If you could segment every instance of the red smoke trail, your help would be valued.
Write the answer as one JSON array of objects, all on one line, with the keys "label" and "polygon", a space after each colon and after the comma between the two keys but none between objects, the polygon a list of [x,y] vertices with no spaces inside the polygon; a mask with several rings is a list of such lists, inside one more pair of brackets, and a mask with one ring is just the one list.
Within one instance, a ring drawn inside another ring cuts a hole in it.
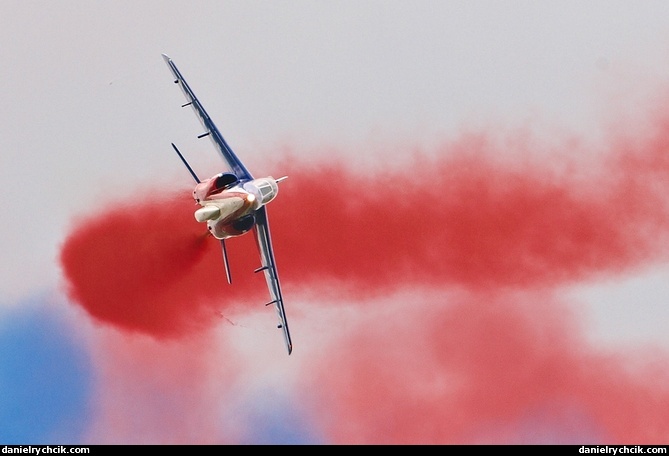
[{"label": "red smoke trail", "polygon": [[[278,258],[288,258],[281,265],[284,275],[311,282],[320,278],[340,280],[357,290],[384,291],[393,284],[422,283],[427,285],[456,284],[474,288],[548,286],[590,278],[597,275],[627,270],[651,259],[666,258],[667,249],[663,246],[669,220],[665,195],[668,188],[669,163],[659,160],[665,153],[661,147],[648,151],[622,151],[603,171],[595,169],[587,182],[534,166],[502,165],[489,158],[492,153],[518,155],[523,151],[490,150],[492,146],[478,140],[468,144],[445,147],[440,161],[414,163],[407,175],[399,172],[373,177],[352,175],[339,167],[292,173],[299,182],[285,185],[271,212]],[[469,152],[465,155],[451,156],[449,148],[462,148]],[[634,161],[636,172],[628,172],[629,161]]]},{"label": "red smoke trail", "polygon": [[[335,280],[359,293],[385,293],[396,284],[461,285],[475,289],[487,288],[552,286],[627,270],[651,260],[665,259],[669,216],[665,200],[669,171],[663,141],[651,137],[650,148],[618,151],[603,172],[597,170],[588,184],[529,164],[525,169],[499,164],[488,158],[492,145],[479,140],[450,147],[465,149],[469,153],[451,156],[447,147],[440,161],[414,163],[409,180],[403,172],[390,172],[380,176],[355,175],[342,168],[287,169],[293,178],[282,185],[281,195],[268,209],[281,278],[289,285]],[[194,203],[185,193],[166,197],[148,195],[146,200],[136,205],[122,204],[78,226],[66,241],[61,256],[72,298],[101,320],[160,336],[179,335],[206,324],[210,317],[240,296],[247,296],[261,281],[250,280],[248,272],[259,264],[251,235],[228,242],[236,254],[232,264],[235,286],[226,286],[222,277],[219,245],[193,220]],[[524,151],[503,151],[518,156]]]},{"label": "red smoke trail", "polygon": [[[195,205],[188,191],[155,198],[148,192],[146,199],[136,204],[121,203],[79,224],[66,240],[61,253],[61,260],[68,283],[68,295],[97,320],[110,323],[122,329],[143,332],[159,338],[179,337],[209,327],[220,319],[220,311],[227,302],[219,303],[218,299],[227,299],[228,305],[238,293],[249,292],[250,281],[240,274],[234,287],[229,287],[221,275],[222,259],[219,244],[206,234],[193,217]],[[242,271],[252,270],[257,265],[243,257],[234,263]]]},{"label": "red smoke trail", "polygon": [[[279,270],[285,289],[292,291],[337,285],[338,295],[360,300],[413,288],[428,290],[461,290],[461,295],[441,301],[413,299],[383,321],[337,329],[348,336],[308,363],[304,377],[315,381],[306,389],[321,393],[317,417],[333,442],[417,443],[518,442],[537,440],[660,443],[669,433],[669,394],[657,379],[667,380],[664,369],[649,379],[624,368],[622,356],[605,356],[588,350],[558,296],[559,286],[633,271],[666,260],[669,223],[666,196],[669,185],[669,124],[660,121],[652,134],[629,141],[612,141],[612,148],[596,169],[581,171],[584,161],[572,160],[560,168],[535,163],[529,150],[503,147],[486,137],[468,138],[444,147],[440,160],[418,159],[403,172],[390,169],[370,175],[356,174],[344,167],[328,166],[311,168],[292,163],[280,172],[291,176],[268,209]],[[232,242],[234,286],[225,285],[218,243],[202,237],[188,192],[180,196],[153,199],[134,206],[123,204],[78,225],[66,241],[61,256],[71,297],[97,319],[121,328],[164,338],[193,334],[215,324],[230,306],[261,304],[265,292],[262,279],[247,273],[257,266],[257,254],[250,235]],[[504,162],[493,157],[513,157]]]},{"label": "red smoke trail", "polygon": [[352,444],[599,444],[666,443],[669,426],[669,371],[665,357],[642,356],[642,360],[650,366],[640,369],[623,356],[596,352],[588,348],[571,307],[544,292],[496,293],[459,292],[438,297],[417,296],[390,300],[388,312],[365,316],[345,330],[335,349],[327,351],[327,356],[315,357],[300,387],[314,408],[313,414],[333,443]]}]

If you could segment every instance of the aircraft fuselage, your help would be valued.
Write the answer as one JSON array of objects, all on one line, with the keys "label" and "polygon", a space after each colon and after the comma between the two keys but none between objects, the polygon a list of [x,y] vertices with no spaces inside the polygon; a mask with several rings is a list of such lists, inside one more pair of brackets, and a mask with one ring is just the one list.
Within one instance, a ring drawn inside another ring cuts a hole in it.
[{"label": "aircraft fuselage", "polygon": [[252,229],[255,224],[255,211],[275,198],[278,191],[277,179],[270,177],[255,179],[242,183],[237,182],[219,187],[218,184],[225,181],[226,174],[220,174],[197,184],[193,192],[193,198],[201,207],[196,210],[194,215],[198,222],[206,222],[209,231],[216,239],[225,239],[241,235]]}]

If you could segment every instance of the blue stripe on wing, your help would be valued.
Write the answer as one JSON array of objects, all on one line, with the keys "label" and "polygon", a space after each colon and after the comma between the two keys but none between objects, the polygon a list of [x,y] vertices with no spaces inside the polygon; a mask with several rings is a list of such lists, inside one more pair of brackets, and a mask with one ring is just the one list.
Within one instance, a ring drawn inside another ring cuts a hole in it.
[{"label": "blue stripe on wing", "polygon": [[163,57],[175,78],[175,83],[179,84],[187,100],[183,107],[191,105],[202,125],[206,131],[198,137],[210,136],[212,141],[223,157],[234,174],[241,180],[253,180],[252,176],[227,143],[187,83],[174,63],[167,55],[163,54]]},{"label": "blue stripe on wing", "polygon": [[254,228],[257,238],[262,263],[262,267],[256,271],[263,271],[272,300],[269,304],[274,304],[279,322],[279,328],[282,329],[288,354],[292,353],[292,343],[289,330],[277,271],[272,246],[268,220],[265,207],[264,206],[256,211],[256,224]]}]

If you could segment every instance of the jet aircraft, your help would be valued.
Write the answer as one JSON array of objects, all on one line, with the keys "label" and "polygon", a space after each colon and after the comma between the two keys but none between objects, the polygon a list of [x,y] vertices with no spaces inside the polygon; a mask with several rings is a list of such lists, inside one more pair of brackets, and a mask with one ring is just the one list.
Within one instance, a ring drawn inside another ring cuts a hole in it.
[{"label": "jet aircraft", "polygon": [[169,56],[163,54],[163,58],[167,64],[174,78],[174,83],[178,84],[186,97],[186,102],[182,107],[191,106],[205,131],[197,138],[209,137],[229,168],[229,171],[222,172],[208,179],[200,180],[177,147],[172,142],[172,146],[196,182],[193,197],[200,207],[193,213],[198,222],[206,223],[208,231],[213,237],[220,241],[228,284],[232,282],[229,262],[225,241],[230,238],[239,236],[254,230],[260,255],[261,266],[254,271],[264,273],[271,299],[266,305],[274,305],[279,322],[278,327],[282,330],[288,354],[292,354],[292,343],[287,321],[272,244],[266,206],[270,202],[278,195],[278,183],[287,177],[276,178],[270,177],[254,178],[227,143]]}]

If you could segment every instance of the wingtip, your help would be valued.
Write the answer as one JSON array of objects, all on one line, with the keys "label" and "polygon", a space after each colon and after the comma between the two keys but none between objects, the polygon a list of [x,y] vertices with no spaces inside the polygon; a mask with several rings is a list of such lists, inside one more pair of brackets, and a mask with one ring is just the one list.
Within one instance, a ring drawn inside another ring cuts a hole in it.
[{"label": "wingtip", "polygon": [[171,60],[171,59],[167,54],[163,53],[161,54],[163,58],[165,61],[166,62],[170,62]]}]

